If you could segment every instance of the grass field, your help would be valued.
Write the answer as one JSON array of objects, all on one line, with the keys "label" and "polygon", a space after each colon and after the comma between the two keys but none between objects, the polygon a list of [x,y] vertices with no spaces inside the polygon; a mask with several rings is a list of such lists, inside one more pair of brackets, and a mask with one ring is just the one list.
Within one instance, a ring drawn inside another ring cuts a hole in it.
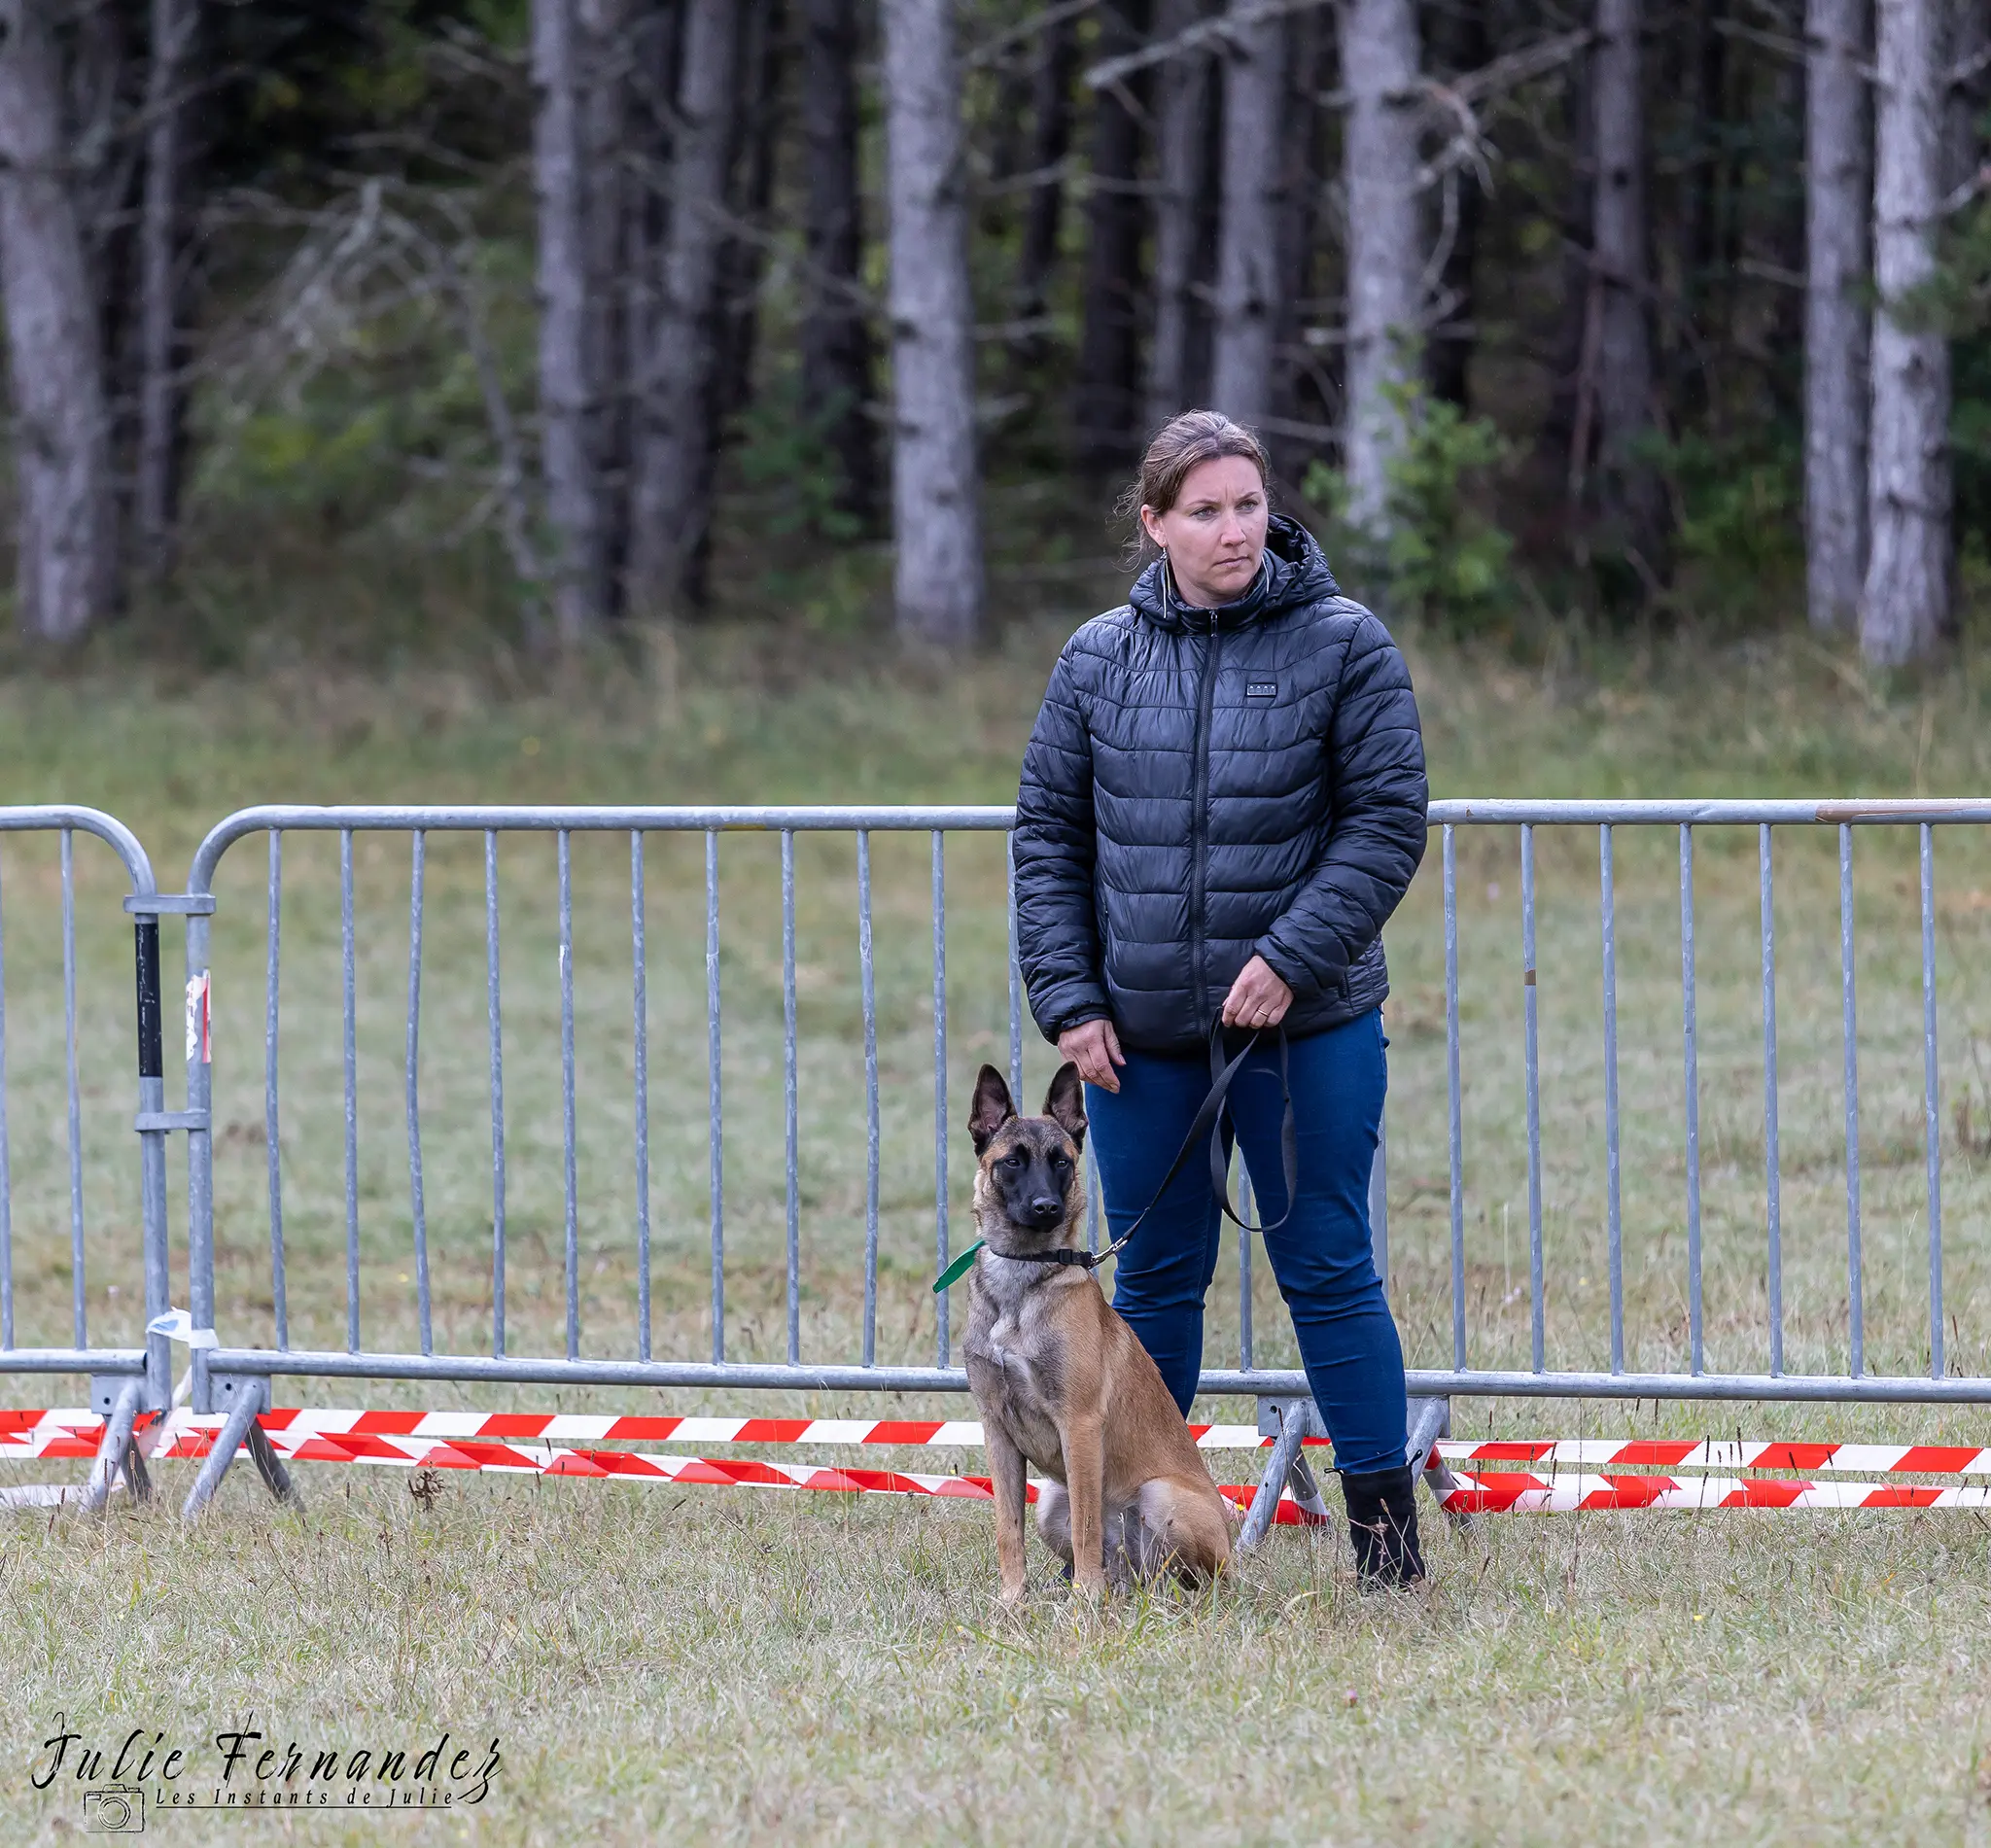
[{"label": "grass field", "polygon": [[[1414,1600],[1358,1597],[1336,1538],[1284,1532],[1214,1598],[1070,1611],[1034,1556],[1044,1594],[1021,1620],[996,1619],[987,1513],[944,1504],[469,1479],[424,1509],[397,1474],[306,1470],[304,1516],[271,1510],[245,1470],[196,1535],[177,1530],[178,1468],[163,1505],[88,1520],[18,1515],[0,1540],[2,1794],[25,1837],[81,1826],[76,1788],[29,1788],[57,1709],[94,1740],[144,1725],[191,1744],[241,1721],[314,1745],[501,1737],[505,1762],[491,1799],[463,1818],[165,1817],[155,1830],[361,1840],[384,1826],[427,1840],[1017,1838],[1585,1841],[1630,1828],[1656,1839],[1929,1840],[1991,1834],[1991,1682],[1978,1661],[1991,1530],[1971,1515],[1511,1517],[1434,1536],[1437,1585]],[[1006,800],[1056,634],[1020,628],[992,659],[950,681],[858,666],[813,678],[793,637],[737,635],[530,687],[437,675],[375,683],[293,671],[186,684],[80,680],[0,683],[0,796],[99,803],[135,826],[174,889],[206,823],[259,800]],[[1869,686],[1847,663],[1796,639],[1554,662],[1542,669],[1413,640],[1437,794],[1974,793],[1991,766],[1975,660],[1922,692]],[[1913,845],[1861,836],[1859,900],[1867,1368],[1929,1367],[1918,901]],[[1835,842],[1790,839],[1777,860],[1786,1366],[1840,1370],[1847,1348]],[[1697,859],[1707,1365],[1765,1365],[1763,1085],[1754,833],[1705,839]],[[490,1342],[490,1176],[481,843],[436,839],[428,852],[420,1102],[437,1348],[477,1352]],[[1676,840],[1618,841],[1626,1364],[1678,1368],[1686,1340]],[[1547,1345],[1551,1364],[1607,1364],[1596,842],[1543,839],[1540,912]],[[1470,1359],[1524,1365],[1528,1346],[1516,846],[1512,833],[1461,831],[1459,853]],[[803,1354],[856,1358],[866,1176],[853,863],[848,843],[804,842],[798,854]],[[780,935],[774,843],[728,838],[722,849],[728,1357],[786,1353]],[[281,1161],[293,1344],[345,1343],[336,841],[285,843]],[[703,847],[656,840],[647,851],[654,1352],[709,1352]],[[573,854],[582,1350],[635,1351],[628,842],[579,839]],[[1,850],[17,1341],[67,1342],[74,1313],[53,850],[22,841]],[[932,975],[926,840],[875,844],[881,1090],[879,1358],[932,1354]],[[509,1347],[557,1353],[564,1338],[558,989],[550,847],[504,847]],[[408,844],[385,836],[356,853],[364,1342],[399,1345],[414,1333],[405,1118]],[[1442,951],[1434,858],[1392,929],[1392,1291],[1415,1363],[1450,1357]],[[1991,856],[1960,834],[1937,842],[1946,1341],[1949,1370],[1989,1370],[1984,955]],[[226,860],[214,939],[220,1326],[259,1342],[271,1333],[262,1084],[265,846],[258,836]],[[82,1163],[91,1332],[135,1340],[128,1118],[129,950],[113,868],[78,844]],[[1460,1404],[1461,1430],[1595,1436],[1624,1430],[1982,1440],[1979,1413]],[[949,846],[950,1078],[958,1120],[976,1063],[1007,1059],[999,857],[992,840]],[[697,1398],[378,1388],[290,1388],[287,1401],[698,1409]],[[1257,1360],[1289,1365],[1291,1341],[1262,1262],[1254,1295]],[[1239,1316],[1227,1271],[1211,1308],[1210,1359],[1235,1355]],[[957,1133],[954,1237],[968,1238]],[[186,1290],[177,1171],[174,1300]],[[1052,1063],[1030,1034],[1031,1089]]]}]

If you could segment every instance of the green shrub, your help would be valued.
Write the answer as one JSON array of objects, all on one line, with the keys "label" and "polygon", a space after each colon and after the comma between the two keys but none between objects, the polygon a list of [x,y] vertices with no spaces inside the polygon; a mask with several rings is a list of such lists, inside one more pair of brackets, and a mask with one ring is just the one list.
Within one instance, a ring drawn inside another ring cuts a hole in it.
[{"label": "green shrub", "polygon": [[1512,461],[1512,446],[1488,418],[1470,418],[1455,404],[1433,398],[1415,379],[1389,387],[1388,395],[1406,430],[1404,446],[1390,468],[1386,521],[1380,533],[1362,532],[1347,522],[1345,479],[1317,461],[1310,470],[1302,492],[1330,509],[1345,548],[1358,568],[1365,566],[1380,579],[1391,615],[1411,615],[1462,633],[1485,628],[1507,616],[1516,600],[1512,538],[1489,509],[1494,482]]}]

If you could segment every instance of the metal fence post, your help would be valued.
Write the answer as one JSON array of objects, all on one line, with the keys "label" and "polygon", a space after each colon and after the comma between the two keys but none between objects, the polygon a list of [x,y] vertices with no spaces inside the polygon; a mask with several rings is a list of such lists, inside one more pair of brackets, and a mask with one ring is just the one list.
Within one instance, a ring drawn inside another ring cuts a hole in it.
[{"label": "metal fence post", "polygon": [[[187,919],[185,1014],[186,1110],[188,1145],[189,1279],[191,1319],[195,1332],[214,1329],[213,1183],[211,1127],[211,990],[209,960],[210,924],[206,915],[190,915]],[[195,1344],[191,1350],[192,1409],[203,1414],[214,1411],[207,1348]]]},{"label": "metal fence post", "polygon": [[140,1119],[141,1203],[147,1353],[143,1410],[163,1411],[169,1406],[172,1392],[170,1338],[150,1326],[170,1309],[164,1114],[161,978],[157,913],[140,913],[134,916],[138,1088]]}]

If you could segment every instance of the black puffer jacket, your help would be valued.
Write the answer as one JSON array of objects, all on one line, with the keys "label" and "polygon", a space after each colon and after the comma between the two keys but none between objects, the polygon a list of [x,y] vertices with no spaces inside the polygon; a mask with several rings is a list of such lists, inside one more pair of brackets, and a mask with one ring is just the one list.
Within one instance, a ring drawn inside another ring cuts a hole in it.
[{"label": "black puffer jacket", "polygon": [[1275,515],[1262,570],[1243,597],[1213,611],[1189,609],[1167,591],[1159,563],[1136,581],[1129,605],[1084,624],[1059,659],[1024,759],[1015,839],[1019,956],[1035,1020],[1048,1038],[1090,1019],[1109,1017],[1125,1044],[1151,1052],[1200,1047],[1237,974],[1255,952],[1295,991],[1287,1031],[1315,1032],[1377,1007],[1388,991],[1380,931],[1407,889],[1425,848],[1427,786],[1418,717],[1406,663],[1379,618],[1340,594],[1317,544],[1293,521]]}]

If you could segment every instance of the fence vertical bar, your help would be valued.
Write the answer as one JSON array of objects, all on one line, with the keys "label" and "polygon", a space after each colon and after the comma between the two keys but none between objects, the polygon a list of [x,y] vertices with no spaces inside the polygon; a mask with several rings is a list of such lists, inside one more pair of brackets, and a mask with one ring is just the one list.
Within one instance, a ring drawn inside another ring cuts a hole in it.
[{"label": "fence vertical bar", "polygon": [[288,1349],[287,1296],[281,1175],[279,1069],[282,858],[282,831],[273,827],[268,833],[268,864],[266,909],[265,1030],[265,1141],[274,1329],[277,1349]]},{"label": "fence vertical bar", "polygon": [[570,830],[563,828],[557,831],[558,952],[561,1010],[564,1212],[564,1271],[567,1357],[577,1358],[579,1350],[576,1124],[574,1001],[571,846]]},{"label": "fence vertical bar", "polygon": [[15,1343],[14,1264],[12,1235],[11,1160],[8,1126],[8,1089],[6,1046],[4,926],[0,926],[0,1349],[12,1349]]},{"label": "fence vertical bar", "polygon": [[717,830],[707,828],[705,837],[707,1009],[708,1013],[710,1259],[711,1273],[712,1358],[716,1364],[724,1360],[724,1226],[721,1015]]},{"label": "fence vertical bar", "polygon": [[425,887],[426,836],[422,829],[412,831],[407,1010],[405,1051],[405,1108],[418,1317],[422,1354],[433,1354],[432,1302],[428,1259],[426,1210],[419,1102],[419,1030]]},{"label": "fence vertical bar", "polygon": [[858,895],[858,932],[864,1039],[867,1150],[862,1361],[865,1366],[875,1365],[880,1182],[880,1132],[870,846],[870,830],[860,829],[856,833]]},{"label": "fence vertical bar", "polygon": [[1783,1331],[1781,1232],[1781,1188],[1776,1014],[1772,831],[1769,823],[1759,824],[1759,838],[1762,953],[1762,999],[1764,1068],[1764,1116],[1766,1158],[1767,1279],[1770,1322],[1770,1372],[1773,1377],[1783,1372]]},{"label": "fence vertical bar", "polygon": [[[931,898],[933,938],[934,1134],[936,1276],[944,1272],[949,1258],[950,1228],[949,1224],[946,914],[943,830],[931,831]],[[950,1335],[948,1293],[942,1290],[936,1298],[936,1366],[948,1366]]]},{"label": "fence vertical bar", "polygon": [[1928,1231],[1929,1303],[1931,1341],[1930,1377],[1942,1378],[1945,1369],[1942,1318],[1943,1298],[1940,1178],[1940,1135],[1935,945],[1935,909],[1932,825],[1924,821],[1919,828],[1921,926]]},{"label": "fence vertical bar", "polygon": [[1532,824],[1521,823],[1520,834],[1523,981],[1524,1071],[1530,1256],[1530,1332],[1532,1371],[1539,1373],[1545,1369],[1545,1334],[1539,1086],[1534,841]]},{"label": "fence vertical bar", "polygon": [[646,1362],[651,1356],[650,1203],[646,970],[646,835],[642,829],[631,829],[631,872],[633,1090],[638,1275],[638,1356]]},{"label": "fence vertical bar", "polygon": [[350,1352],[359,1352],[361,1338],[358,1174],[357,1063],[353,831],[343,827],[340,832],[344,1148],[344,1169],[346,1235],[347,1344]]},{"label": "fence vertical bar", "polygon": [[1464,1372],[1467,1360],[1464,1251],[1462,1116],[1455,829],[1448,822],[1443,829],[1443,888],[1446,973],[1449,1174],[1453,1369]]},{"label": "fence vertical bar", "polygon": [[[1252,1242],[1249,1236],[1240,1231],[1239,1236],[1240,1350],[1240,1369],[1246,1372],[1252,1371],[1254,1364],[1253,1275]],[[1245,1217],[1253,1216],[1247,1207]]]},{"label": "fence vertical bar", "polygon": [[[1240,1323],[1240,1368],[1248,1370],[1251,1362],[1246,1357],[1251,1344],[1249,1291],[1251,1271],[1250,1254],[1251,1235],[1240,1226],[1237,1234],[1239,1249]],[[1240,1150],[1238,1155],[1239,1211],[1247,1223],[1256,1218],[1249,1168]]]},{"label": "fence vertical bar", "polygon": [[1018,936],[1016,874],[1013,832],[1005,835],[1007,881],[1009,1053],[1009,1086],[1012,1098],[1021,1110],[1023,1057],[1023,997]]},{"label": "fence vertical bar", "polygon": [[73,867],[73,830],[65,826],[60,832],[60,863],[67,1099],[67,1143],[69,1171],[74,1346],[87,1348],[87,1291],[82,1168],[82,1139],[76,1019],[76,971]]},{"label": "fence vertical bar", "polygon": [[1599,829],[1604,1049],[1604,1099],[1606,1147],[1607,1235],[1611,1365],[1612,1374],[1624,1373],[1624,1362],[1618,1031],[1613,828],[1606,822]]},{"label": "fence vertical bar", "polygon": [[1856,1379],[1864,1374],[1864,1297],[1855,954],[1855,935],[1852,829],[1849,823],[1839,824],[1839,875],[1843,1078],[1850,1373]]},{"label": "fence vertical bar", "polygon": [[[173,1389],[172,1358],[169,1338],[154,1324],[170,1310],[169,1232],[167,1217],[165,1131],[157,1126],[140,1131],[141,1201],[146,1334],[146,1379],[140,1402],[148,1409],[162,1410],[170,1406]],[[163,1052],[163,1010],[158,914],[134,911],[138,1091],[139,1112],[157,1117],[164,1113]],[[275,1276],[275,1302],[280,1315],[283,1303],[281,1271]]]},{"label": "fence vertical bar", "polygon": [[[189,1307],[193,1329],[205,1331],[214,1327],[214,1239],[212,1135],[202,1123],[212,1104],[211,1045],[208,1015],[210,918],[195,912],[187,916],[185,943],[185,1103],[191,1119],[187,1134],[187,1185]],[[192,1411],[206,1414],[214,1410],[205,1346],[195,1346],[189,1353]]]},{"label": "fence vertical bar", "polygon": [[492,1170],[492,1279],[493,1283],[492,1354],[501,1359],[506,1353],[506,1170],[503,1065],[497,832],[487,828],[484,833],[485,915]]},{"label": "fence vertical bar", "polygon": [[790,1364],[799,1363],[799,1143],[794,837],[793,829],[782,830],[782,879],[785,1038],[784,1071],[787,1357]]},{"label": "fence vertical bar", "polygon": [[1703,1372],[1700,1161],[1697,1064],[1697,992],[1694,933],[1693,836],[1691,824],[1680,824],[1680,886],[1683,1006],[1683,1036],[1688,1237],[1688,1284],[1691,1370],[1696,1376]]}]

